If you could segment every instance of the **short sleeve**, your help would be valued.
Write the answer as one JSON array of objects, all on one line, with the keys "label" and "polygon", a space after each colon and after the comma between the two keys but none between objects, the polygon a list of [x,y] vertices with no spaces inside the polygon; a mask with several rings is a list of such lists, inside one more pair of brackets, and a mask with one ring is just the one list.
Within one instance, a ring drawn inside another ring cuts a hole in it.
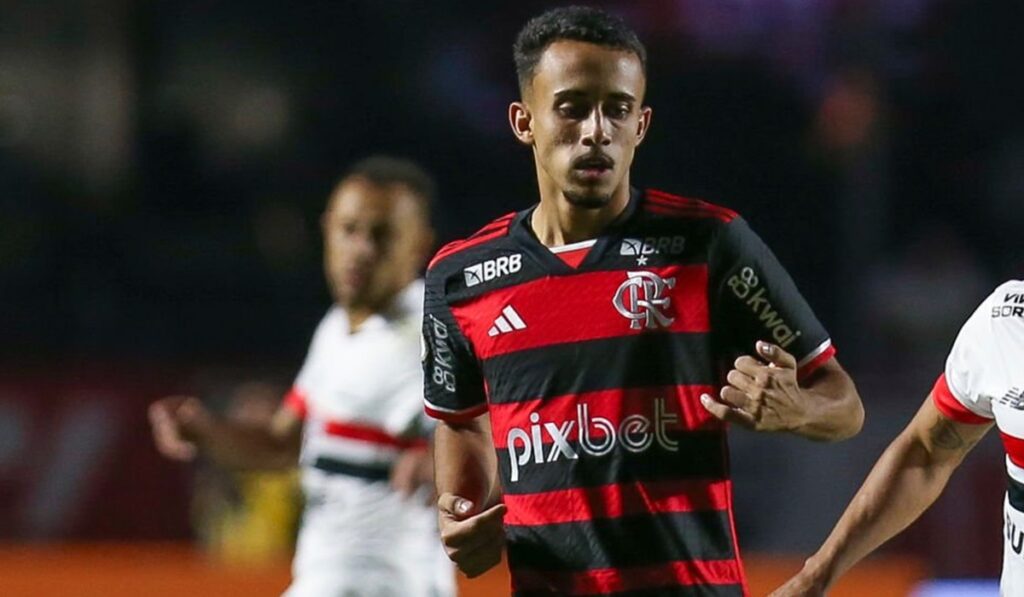
[{"label": "short sleeve", "polygon": [[299,418],[304,420],[308,412],[307,399],[305,394],[297,385],[293,385],[282,401],[281,406],[290,410]]},{"label": "short sleeve", "polygon": [[327,324],[334,312],[333,306],[318,324],[313,336],[302,366],[293,383],[291,388],[282,400],[281,407],[289,409],[304,421],[309,414],[309,388],[313,386],[312,379],[315,375],[318,354],[322,352],[323,338]]},{"label": "short sleeve", "polygon": [[724,225],[712,242],[709,257],[709,272],[713,326],[717,334],[716,343],[719,354],[725,358],[751,353],[757,340],[773,342],[796,357],[801,377],[806,377],[836,354],[829,335],[797,288],[792,279],[771,251],[742,218],[738,217]]},{"label": "short sleeve", "polygon": [[462,333],[452,314],[445,295],[444,276],[435,271],[429,271],[426,280],[423,326],[423,359],[425,412],[432,417],[451,422],[467,421],[487,411],[486,396],[480,366],[471,346]]},{"label": "short sleeve", "polygon": [[959,422],[981,424],[991,422],[994,417],[992,401],[994,393],[1002,390],[1024,357],[1024,283],[1006,283],[988,297],[963,325],[948,356],[945,368],[935,385],[932,396],[937,408],[946,416]]}]

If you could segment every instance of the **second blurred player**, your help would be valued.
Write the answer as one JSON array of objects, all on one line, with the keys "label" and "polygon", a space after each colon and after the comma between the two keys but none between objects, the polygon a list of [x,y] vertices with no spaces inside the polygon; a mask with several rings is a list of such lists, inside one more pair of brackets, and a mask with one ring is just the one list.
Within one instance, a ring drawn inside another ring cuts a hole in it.
[{"label": "second blurred player", "polygon": [[434,183],[420,167],[403,160],[377,156],[356,164],[336,188],[323,215],[325,272],[335,302],[317,328],[307,357],[291,392],[266,428],[254,429],[232,425],[212,415],[196,397],[171,397],[152,404],[150,414],[155,440],[164,456],[185,460],[201,452],[220,465],[235,468],[285,468],[300,461],[306,505],[293,566],[294,579],[288,597],[332,595],[379,597],[445,596],[454,594],[454,576],[437,536],[435,512],[426,505],[432,475],[422,413],[422,377],[419,358],[423,287],[417,276],[434,242],[428,214]]}]

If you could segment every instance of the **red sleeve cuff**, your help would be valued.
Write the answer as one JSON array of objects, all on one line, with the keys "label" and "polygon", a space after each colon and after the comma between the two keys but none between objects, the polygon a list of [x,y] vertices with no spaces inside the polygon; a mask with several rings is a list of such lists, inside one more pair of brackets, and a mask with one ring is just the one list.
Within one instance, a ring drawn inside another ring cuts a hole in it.
[{"label": "red sleeve cuff", "polygon": [[428,403],[424,405],[425,413],[432,418],[453,423],[462,423],[467,422],[487,412],[488,406],[485,402],[479,405],[458,411],[442,410],[435,406]]},{"label": "red sleeve cuff", "polygon": [[819,354],[798,368],[797,374],[798,380],[805,379],[835,356],[837,352],[836,348],[830,343],[820,354]]},{"label": "red sleeve cuff", "polygon": [[938,410],[946,417],[956,422],[968,424],[986,424],[991,423],[991,419],[979,415],[966,408],[953,394],[949,387],[944,374],[941,374],[936,382],[931,393],[933,401]]},{"label": "red sleeve cuff", "polygon": [[301,419],[305,419],[307,415],[307,402],[305,394],[297,387],[293,386],[283,399],[282,406],[291,410]]}]

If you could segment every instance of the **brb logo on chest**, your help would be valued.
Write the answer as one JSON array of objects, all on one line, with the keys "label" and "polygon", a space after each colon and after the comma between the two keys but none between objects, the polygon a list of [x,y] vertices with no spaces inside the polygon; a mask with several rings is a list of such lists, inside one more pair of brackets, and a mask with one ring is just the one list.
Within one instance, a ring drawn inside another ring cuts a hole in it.
[{"label": "brb logo on chest", "polygon": [[627,271],[627,280],[620,285],[613,298],[613,305],[620,314],[630,320],[630,329],[652,329],[668,327],[676,320],[668,312],[671,305],[671,297],[666,295],[666,290],[675,288],[676,278],[662,278],[651,271]]},{"label": "brb logo on chest", "polygon": [[[654,399],[654,418],[638,414],[628,415],[617,427],[607,418],[591,416],[588,404],[577,404],[577,417],[557,423],[541,421],[539,413],[534,412],[529,415],[530,424],[528,429],[513,427],[507,432],[506,443],[511,473],[510,481],[514,483],[519,480],[521,468],[531,464],[541,464],[554,462],[563,457],[569,460],[577,460],[581,454],[598,457],[608,455],[617,445],[632,453],[644,453],[656,443],[662,449],[669,452],[679,452],[679,443],[668,436],[668,427],[678,423],[680,416],[667,410],[665,398]],[[545,434],[550,442],[550,447],[545,455]]]},{"label": "brb logo on chest", "polygon": [[500,277],[516,273],[520,271],[522,267],[522,254],[517,253],[509,256],[502,256],[473,265],[464,269],[464,273],[465,283],[467,287],[472,287],[482,283],[491,281]]}]

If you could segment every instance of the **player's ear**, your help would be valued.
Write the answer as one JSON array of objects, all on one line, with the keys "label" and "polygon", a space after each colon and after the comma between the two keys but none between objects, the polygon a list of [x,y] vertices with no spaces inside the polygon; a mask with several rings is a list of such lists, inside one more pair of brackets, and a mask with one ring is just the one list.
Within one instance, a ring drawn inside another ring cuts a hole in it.
[{"label": "player's ear", "polygon": [[510,125],[516,138],[523,144],[532,146],[534,142],[532,127],[532,115],[524,102],[514,102],[510,104],[508,114]]},{"label": "player's ear", "polygon": [[637,146],[644,140],[650,125],[652,116],[652,109],[648,106],[641,106],[637,127]]}]

